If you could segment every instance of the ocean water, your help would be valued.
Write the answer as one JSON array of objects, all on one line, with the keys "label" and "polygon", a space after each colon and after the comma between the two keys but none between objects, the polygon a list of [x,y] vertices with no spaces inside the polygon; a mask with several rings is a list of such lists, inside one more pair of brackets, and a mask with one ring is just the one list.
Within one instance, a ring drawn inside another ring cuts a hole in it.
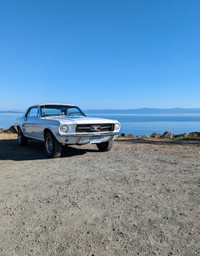
[{"label": "ocean water", "polygon": [[20,116],[22,116],[23,113],[0,113],[0,128],[7,129],[14,124],[15,119]]},{"label": "ocean water", "polygon": [[[111,114],[100,113],[96,114],[89,114],[86,116],[93,117],[105,118],[117,120],[121,123],[121,133],[132,134],[136,136],[145,135],[149,135],[155,132],[163,133],[166,131],[170,131],[176,134],[187,133],[195,131],[200,131],[200,114],[168,114],[170,115],[164,114]],[[17,117],[22,115],[22,113],[0,113],[0,128],[8,129],[14,122]]]},{"label": "ocean water", "polygon": [[105,113],[99,114],[100,113],[96,114],[88,115],[89,116],[96,116],[96,117],[112,119],[117,120],[121,123],[121,133],[132,134],[136,136],[147,135],[151,135],[154,131],[162,134],[167,131],[170,131],[175,134],[187,133],[195,131],[200,131],[200,114],[143,114],[103,114]]}]

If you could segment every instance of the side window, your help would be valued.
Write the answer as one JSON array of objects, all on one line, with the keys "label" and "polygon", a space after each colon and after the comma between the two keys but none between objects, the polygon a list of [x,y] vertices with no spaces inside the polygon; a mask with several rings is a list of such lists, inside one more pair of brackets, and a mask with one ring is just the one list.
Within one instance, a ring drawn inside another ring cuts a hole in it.
[{"label": "side window", "polygon": [[39,112],[38,107],[33,107],[35,108],[31,108],[28,113],[27,116],[27,118],[34,118],[39,117]]}]

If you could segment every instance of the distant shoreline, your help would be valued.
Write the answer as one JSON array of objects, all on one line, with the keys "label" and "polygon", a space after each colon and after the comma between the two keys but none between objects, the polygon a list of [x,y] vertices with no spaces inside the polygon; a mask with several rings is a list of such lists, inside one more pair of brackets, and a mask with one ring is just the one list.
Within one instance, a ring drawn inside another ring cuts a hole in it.
[{"label": "distant shoreline", "polygon": [[0,111],[0,113],[23,113],[23,111]]},{"label": "distant shoreline", "polygon": [[100,113],[109,114],[200,114],[200,108],[165,108],[167,109],[161,108],[140,108],[136,109],[84,109],[84,111],[88,114],[102,114]]},{"label": "distant shoreline", "polygon": [[[145,108],[127,109],[84,109],[83,107],[83,111],[88,114],[200,114],[200,108]],[[22,113],[25,111],[23,110],[0,110],[0,113]]]}]

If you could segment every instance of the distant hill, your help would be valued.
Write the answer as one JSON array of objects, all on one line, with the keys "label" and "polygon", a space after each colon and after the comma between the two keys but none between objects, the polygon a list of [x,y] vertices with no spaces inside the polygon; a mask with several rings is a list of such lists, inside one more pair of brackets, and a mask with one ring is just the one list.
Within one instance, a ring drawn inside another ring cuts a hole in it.
[{"label": "distant hill", "polygon": [[[136,109],[87,109],[83,111],[87,114],[200,114],[200,108],[172,108],[168,109],[160,108],[140,108]],[[24,113],[24,111],[18,110],[0,110],[0,113],[14,113],[12,114],[19,113]]]},{"label": "distant hill", "polygon": [[14,111],[10,110],[12,111],[0,111],[0,113],[23,113],[23,111]]},{"label": "distant hill", "polygon": [[151,108],[140,108],[138,109],[110,109],[98,110],[100,109],[93,110],[89,109],[84,111],[88,114],[98,114],[102,113],[107,114],[200,114],[200,108],[190,108],[192,109],[186,108],[173,108],[169,109]]}]

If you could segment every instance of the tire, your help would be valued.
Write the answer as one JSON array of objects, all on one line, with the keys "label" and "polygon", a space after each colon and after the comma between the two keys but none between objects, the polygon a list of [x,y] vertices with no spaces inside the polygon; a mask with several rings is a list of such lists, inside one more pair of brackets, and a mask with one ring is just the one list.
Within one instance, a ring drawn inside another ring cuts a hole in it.
[{"label": "tire", "polygon": [[26,146],[28,141],[28,138],[24,136],[24,135],[20,128],[18,128],[18,142],[20,146]]},{"label": "tire", "polygon": [[102,143],[96,144],[100,152],[105,152],[111,150],[111,149],[113,145],[113,140],[111,141],[104,142]]},{"label": "tire", "polygon": [[58,142],[54,136],[51,132],[47,132],[45,135],[45,141],[44,143],[46,155],[50,158],[56,158],[60,157],[60,156],[62,152],[62,144]]}]

